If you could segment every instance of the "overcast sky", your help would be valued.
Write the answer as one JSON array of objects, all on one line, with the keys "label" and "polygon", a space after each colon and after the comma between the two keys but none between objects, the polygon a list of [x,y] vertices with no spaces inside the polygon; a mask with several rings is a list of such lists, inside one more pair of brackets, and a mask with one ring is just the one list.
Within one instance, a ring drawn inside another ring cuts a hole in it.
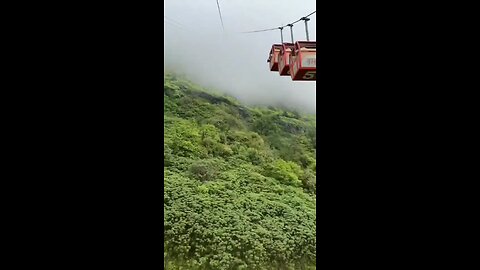
[{"label": "overcast sky", "polygon": [[[273,43],[280,43],[280,30],[248,34],[240,34],[239,32],[278,27],[294,21],[316,10],[315,0],[257,0],[253,1],[239,0],[219,0],[225,31],[223,31],[217,7],[217,0],[165,0],[164,27],[165,42],[164,46],[165,62],[167,69],[173,69],[187,74],[190,79],[200,85],[228,93],[249,104],[267,104],[288,106],[310,112],[315,112],[316,82],[292,81],[289,76],[279,76],[278,72],[269,71],[267,60],[269,51]],[[306,40],[304,22],[300,21],[293,26],[294,40]],[[310,41],[316,41],[316,13],[311,16],[308,26]],[[284,31],[284,41],[290,42],[290,31],[288,26]]]}]

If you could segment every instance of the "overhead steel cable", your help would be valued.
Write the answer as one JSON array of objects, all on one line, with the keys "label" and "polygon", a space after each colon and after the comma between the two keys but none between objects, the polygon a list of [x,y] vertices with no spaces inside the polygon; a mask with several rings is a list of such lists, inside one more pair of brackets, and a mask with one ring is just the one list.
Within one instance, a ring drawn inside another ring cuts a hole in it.
[{"label": "overhead steel cable", "polygon": [[288,24],[281,26],[273,28],[266,29],[260,30],[251,31],[241,32],[239,33],[253,33],[260,32],[271,31],[281,29],[287,26],[293,26],[293,24],[298,23],[298,22],[307,18],[317,12],[315,11],[314,11],[309,14],[299,19],[298,20]]},{"label": "overhead steel cable", "polygon": [[307,18],[317,12],[315,11],[314,11],[309,14],[303,17]]},{"label": "overhead steel cable", "polygon": [[178,25],[183,27],[187,27],[186,26],[176,20],[165,15],[164,14],[164,18],[165,18],[170,21],[177,24]]},{"label": "overhead steel cable", "polygon": [[273,28],[261,30],[252,31],[244,32],[240,32],[243,33],[251,33],[262,32],[275,30],[279,29],[278,26],[277,28]]},{"label": "overhead steel cable", "polygon": [[183,28],[171,23],[171,22],[166,21],[167,25],[168,24],[170,25],[168,26],[167,27],[168,30],[169,26],[171,26],[177,29],[184,31],[185,31],[187,30]]},{"label": "overhead steel cable", "polygon": [[169,21],[166,20],[164,21],[166,24],[167,29],[171,27],[173,27],[180,30],[186,31],[188,30],[184,28],[173,23]]},{"label": "overhead steel cable", "polygon": [[169,28],[171,26],[177,29],[184,31],[191,32],[191,30],[187,28],[181,26],[168,20],[169,19],[164,18],[164,22],[168,24],[167,28]]},{"label": "overhead steel cable", "polygon": [[219,4],[218,0],[216,0],[217,4],[217,6],[220,18],[223,31],[225,31],[224,27],[223,20]]},{"label": "overhead steel cable", "polygon": [[179,27],[184,28],[184,26],[168,19],[166,18],[164,18],[164,21],[171,24],[176,26]]}]

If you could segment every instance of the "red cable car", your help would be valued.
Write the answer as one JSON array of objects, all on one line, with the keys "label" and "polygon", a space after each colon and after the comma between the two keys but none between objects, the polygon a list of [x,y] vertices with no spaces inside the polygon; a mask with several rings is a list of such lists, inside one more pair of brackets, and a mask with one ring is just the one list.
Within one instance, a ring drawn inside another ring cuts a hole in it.
[{"label": "red cable car", "polygon": [[290,55],[290,74],[293,81],[303,80],[304,81],[316,81],[316,42],[306,41],[296,41],[293,51]]},{"label": "red cable car", "polygon": [[294,48],[294,44],[292,43],[283,43],[279,54],[278,60],[279,72],[280,76],[289,76],[290,74],[290,68],[289,61],[290,55]]},{"label": "red cable car", "polygon": [[281,44],[273,44],[271,50],[269,54],[269,57],[267,61],[269,64],[270,70],[273,71],[277,71],[279,70],[278,66],[279,56],[280,50],[282,46]]}]

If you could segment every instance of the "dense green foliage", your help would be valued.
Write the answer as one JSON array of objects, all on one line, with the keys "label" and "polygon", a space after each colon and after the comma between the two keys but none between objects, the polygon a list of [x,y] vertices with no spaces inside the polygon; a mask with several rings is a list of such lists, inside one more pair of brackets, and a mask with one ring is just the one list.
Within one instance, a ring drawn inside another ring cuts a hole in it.
[{"label": "dense green foliage", "polygon": [[164,79],[164,163],[164,202],[165,268],[170,269],[315,269],[316,245],[316,163],[315,117],[276,108],[254,108],[245,106],[229,96],[213,94],[173,74],[165,74]]}]

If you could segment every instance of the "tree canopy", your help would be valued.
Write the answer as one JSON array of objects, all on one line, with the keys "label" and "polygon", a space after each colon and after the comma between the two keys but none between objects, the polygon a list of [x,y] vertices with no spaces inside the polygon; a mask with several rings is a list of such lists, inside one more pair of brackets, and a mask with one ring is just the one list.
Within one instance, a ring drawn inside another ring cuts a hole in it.
[{"label": "tree canopy", "polygon": [[167,73],[164,77],[164,223],[165,268],[170,269],[315,269],[316,247],[316,132],[315,116],[273,107],[266,108],[246,106],[231,97],[204,89],[175,74]]}]

